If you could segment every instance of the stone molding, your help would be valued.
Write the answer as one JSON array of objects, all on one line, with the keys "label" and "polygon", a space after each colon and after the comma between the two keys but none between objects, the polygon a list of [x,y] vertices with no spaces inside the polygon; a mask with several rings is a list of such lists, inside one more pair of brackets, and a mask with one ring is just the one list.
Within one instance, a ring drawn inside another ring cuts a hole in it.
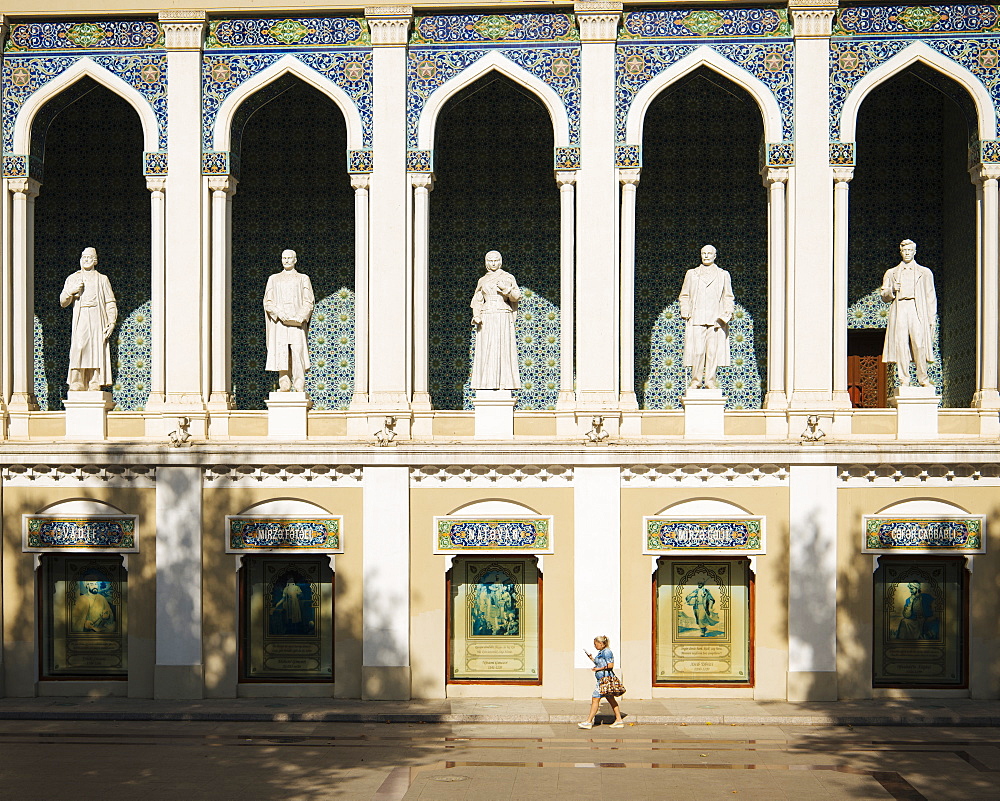
[{"label": "stone molding", "polygon": [[1000,164],[976,164],[969,170],[972,183],[976,184],[985,182],[989,180],[996,180],[1000,179]]},{"label": "stone molding", "polygon": [[834,167],[832,171],[833,173],[833,178],[835,183],[847,183],[852,180],[854,173],[854,167]]},{"label": "stone molding", "polygon": [[971,486],[975,485],[1000,486],[1000,464],[991,463],[977,464],[964,463],[944,464],[896,464],[876,463],[843,465],[838,468],[838,479],[843,483],[851,485],[912,486]]},{"label": "stone molding", "polygon": [[228,194],[235,194],[238,182],[232,175],[217,175],[215,176],[210,176],[208,181],[209,187],[212,192],[224,192]]},{"label": "stone molding", "polygon": [[84,464],[80,465],[65,464],[54,466],[39,464],[31,465],[13,464],[0,469],[0,477],[6,487],[48,487],[72,485],[77,486],[147,488],[155,487],[155,468],[143,466],[103,465]]},{"label": "stone molding", "polygon": [[350,176],[351,185],[354,190],[368,190],[370,185],[370,173],[351,173]]},{"label": "stone molding", "polygon": [[786,486],[790,470],[787,464],[736,464],[692,464],[632,465],[621,468],[622,487],[668,486]]},{"label": "stone molding", "polygon": [[561,187],[565,185],[575,185],[577,181],[577,175],[575,170],[555,170],[555,179],[558,186]]},{"label": "stone molding", "polygon": [[204,469],[204,486],[215,488],[266,487],[289,487],[293,486],[306,487],[348,485],[360,486],[364,470],[358,466],[348,465],[329,466],[325,465],[271,465],[257,466],[246,464],[220,464]]},{"label": "stone molding", "polygon": [[628,185],[637,186],[639,183],[641,170],[638,168],[629,168],[625,169],[619,169],[618,172],[619,182],[624,185]]},{"label": "stone molding", "polygon": [[621,3],[589,3],[585,5],[617,6],[617,9],[579,9],[585,3],[577,3],[577,19],[582,43],[601,43],[616,42],[618,27],[621,17]]},{"label": "stone molding", "polygon": [[776,183],[787,183],[789,176],[789,169],[785,168],[765,167],[761,172],[764,185],[769,186]]},{"label": "stone molding", "polygon": [[832,30],[832,26],[836,12],[835,7],[827,6],[795,7],[790,4],[790,15],[793,21],[793,38],[830,38]]},{"label": "stone molding", "polygon": [[37,180],[29,178],[8,179],[8,187],[11,192],[17,194],[24,194],[29,197],[34,197],[38,196],[42,184]]},{"label": "stone molding", "polygon": [[408,35],[413,16],[413,8],[406,6],[380,6],[365,8],[365,16],[367,20],[371,36],[372,45],[376,47],[405,47],[408,40]]},{"label": "stone molding", "polygon": [[418,486],[457,487],[536,487],[571,486],[573,479],[573,467],[558,465],[537,466],[533,465],[471,466],[454,465],[450,466],[427,465],[422,467],[410,469],[410,487]]},{"label": "stone molding", "polygon": [[164,193],[165,192],[167,180],[165,176],[159,176],[155,177],[146,177],[146,186],[148,191]]},{"label": "stone molding", "polygon": [[434,180],[434,173],[412,172],[409,175],[411,186],[415,189],[422,188],[429,192],[433,190]]},{"label": "stone molding", "polygon": [[158,19],[164,32],[164,45],[167,50],[202,50],[204,32],[207,26],[207,13],[203,11],[186,10],[180,9],[159,12]]}]

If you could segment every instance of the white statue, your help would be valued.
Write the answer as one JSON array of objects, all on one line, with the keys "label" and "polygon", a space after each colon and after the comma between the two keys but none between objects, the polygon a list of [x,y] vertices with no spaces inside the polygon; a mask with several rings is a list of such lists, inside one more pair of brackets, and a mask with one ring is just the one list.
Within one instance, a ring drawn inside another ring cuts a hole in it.
[{"label": "white statue", "polygon": [[60,303],[63,308],[73,304],[73,319],[67,382],[71,391],[97,390],[112,383],[112,377],[109,339],[117,320],[117,303],[107,276],[95,270],[98,262],[96,248],[88,247],[82,253],[80,261],[81,269],[67,278],[60,296]]},{"label": "white statue", "polygon": [[730,360],[728,324],[733,315],[735,299],[732,291],[730,274],[715,263],[716,248],[707,244],[701,250],[701,265],[687,271],[679,298],[681,317],[686,320],[684,351],[684,365],[692,367],[692,374],[689,388],[694,389],[702,386],[713,389],[717,388],[716,371],[718,366],[729,366]]},{"label": "white statue", "polygon": [[521,292],[513,275],[501,269],[502,257],[498,251],[490,251],[485,258],[486,274],[479,279],[470,305],[473,311],[472,324],[477,329],[472,373],[471,388],[475,390],[507,390],[520,389],[520,385],[515,329],[515,317]]},{"label": "white statue", "polygon": [[285,392],[290,391],[305,392],[305,372],[310,366],[307,341],[308,326],[314,304],[314,295],[309,277],[296,271],[297,256],[294,250],[284,250],[281,256],[283,271],[269,276],[263,302],[266,318],[266,336],[267,356],[265,370],[279,372],[279,390]]},{"label": "white statue", "polygon": [[933,361],[933,331],[937,310],[937,302],[932,271],[914,261],[916,244],[907,238],[900,245],[901,263],[885,272],[881,290],[882,300],[890,305],[883,354],[884,363],[895,363],[900,384],[909,385],[909,363],[914,361],[919,385],[925,387],[934,386],[927,375],[927,363]]}]

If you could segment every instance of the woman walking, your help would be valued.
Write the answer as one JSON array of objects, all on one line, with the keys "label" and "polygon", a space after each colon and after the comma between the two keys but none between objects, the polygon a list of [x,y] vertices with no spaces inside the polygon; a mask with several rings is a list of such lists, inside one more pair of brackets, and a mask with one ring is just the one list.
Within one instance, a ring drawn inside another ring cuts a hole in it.
[{"label": "woman walking", "polygon": [[[594,664],[593,670],[595,674],[596,684],[593,694],[588,720],[577,724],[580,729],[591,729],[598,711],[601,697],[600,688],[601,679],[610,674],[614,667],[614,655],[609,646],[609,641],[607,636],[602,635],[594,638],[594,646],[597,650],[596,656],[584,651]],[[624,724],[619,704],[616,697],[612,695],[604,695],[615,714],[615,721],[611,724],[610,728],[623,728]]]}]

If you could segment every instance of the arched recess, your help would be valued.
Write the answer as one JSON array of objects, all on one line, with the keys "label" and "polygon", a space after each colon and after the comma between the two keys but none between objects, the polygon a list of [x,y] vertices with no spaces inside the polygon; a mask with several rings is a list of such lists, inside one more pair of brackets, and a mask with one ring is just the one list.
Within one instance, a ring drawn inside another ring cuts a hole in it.
[{"label": "arched recess", "polygon": [[239,516],[247,516],[258,515],[262,516],[279,515],[293,515],[306,517],[311,515],[322,516],[331,514],[327,509],[314,503],[294,498],[281,498],[279,499],[271,499],[255,503],[239,512]]},{"label": "arched recess", "polygon": [[67,276],[78,270],[81,252],[86,246],[98,249],[98,270],[108,276],[118,307],[118,321],[110,340],[113,397],[119,410],[143,410],[150,392],[151,362],[151,281],[152,231],[149,193],[143,171],[143,151],[157,148],[155,117],[151,122],[135,111],[150,110],[144,99],[137,108],[133,97],[99,82],[80,66],[75,80],[64,80],[62,94],[48,93],[49,101],[33,113],[33,129],[26,134],[44,159],[45,173],[40,193],[35,202],[33,268],[35,318],[33,380],[35,394],[42,409],[60,410],[68,388],[66,384],[73,314],[71,308],[60,308],[59,296]]},{"label": "arched recess", "polygon": [[728,501],[710,497],[706,498],[689,499],[672,504],[657,512],[657,516],[708,516],[712,515],[725,516],[741,516],[751,514],[749,510]]},{"label": "arched recess", "polygon": [[953,515],[958,516],[970,514],[967,509],[952,503],[932,498],[917,498],[893,503],[877,511],[876,514],[883,515],[889,514],[908,515]]},{"label": "arched recess", "polygon": [[761,409],[768,361],[768,198],[759,173],[759,147],[768,123],[759,99],[711,65],[692,58],[686,69],[678,63],[673,82],[648,95],[649,103],[637,97],[630,116],[645,108],[641,129],[635,116],[632,132],[642,131],[643,165],[635,197],[635,393],[641,409],[678,409],[690,375],[683,363],[685,329],[677,299],[687,270],[700,264],[700,249],[709,243],[717,248],[717,263],[731,274],[736,307],[730,327],[731,366],[719,368],[718,379],[730,409]]},{"label": "arched recess", "polygon": [[505,57],[494,49],[444,83],[429,96],[420,114],[417,130],[418,148],[428,150],[433,149],[439,116],[447,103],[458,93],[493,71],[497,72],[532,92],[547,110],[552,126],[554,137],[554,145],[558,147],[569,146],[569,121],[565,107],[559,95],[545,82]]},{"label": "arched recess", "polygon": [[39,509],[35,514],[62,515],[116,515],[125,514],[124,511],[108,503],[92,499],[77,498],[58,501]]},{"label": "arched recess", "polygon": [[363,137],[362,123],[359,111],[350,96],[338,85],[316,70],[306,65],[291,55],[286,55],[266,69],[249,78],[233,91],[219,107],[212,134],[212,145],[214,150],[225,151],[232,149],[234,134],[238,137],[240,132],[233,129],[240,107],[250,98],[273,82],[287,75],[293,75],[329,98],[342,112],[347,128],[347,148],[358,149],[362,147]]},{"label": "arched recess", "polygon": [[641,144],[643,140],[643,130],[648,109],[657,96],[668,87],[701,68],[706,68],[728,79],[745,91],[753,98],[760,110],[763,121],[765,142],[782,142],[782,124],[781,111],[774,94],[767,85],[747,71],[734,63],[709,46],[702,46],[655,76],[634,96],[626,118],[626,143]]},{"label": "arched recess", "polygon": [[281,59],[290,68],[273,73],[269,82],[257,83],[259,94],[243,95],[243,105],[234,107],[227,117],[240,127],[218,144],[237,147],[233,154],[241,166],[237,190],[232,199],[232,282],[231,379],[237,409],[262,409],[269,390],[277,388],[277,373],[264,371],[266,356],[265,322],[261,302],[268,277],[281,269],[280,253],[287,248],[298,252],[297,270],[310,277],[316,301],[308,333],[311,367],[306,376],[306,388],[316,410],[347,408],[353,394],[354,376],[354,198],[345,164],[351,120],[330,92],[320,90],[289,66],[298,61]]},{"label": "arched recess", "polygon": [[531,516],[540,514],[537,510],[520,503],[502,499],[490,499],[471,502],[458,507],[447,514],[452,515],[498,515],[505,516],[520,515]]},{"label": "arched recess", "polygon": [[429,200],[428,381],[432,404],[437,409],[471,409],[470,373],[472,346],[470,299],[483,269],[485,253],[497,249],[522,290],[516,329],[522,389],[514,392],[518,409],[553,409],[558,398],[560,350],[560,222],[559,191],[552,173],[553,133],[550,110],[538,95],[499,70],[488,70],[448,99],[434,132],[435,184]]}]

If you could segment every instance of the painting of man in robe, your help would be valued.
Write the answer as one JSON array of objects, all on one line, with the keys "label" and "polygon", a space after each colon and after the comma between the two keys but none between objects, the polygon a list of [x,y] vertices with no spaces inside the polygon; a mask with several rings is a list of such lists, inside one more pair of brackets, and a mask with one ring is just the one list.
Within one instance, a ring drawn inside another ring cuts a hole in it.
[{"label": "painting of man in robe", "polygon": [[299,574],[292,572],[279,577],[271,587],[270,635],[311,635],[315,629],[312,584]]},{"label": "painting of man in robe", "polygon": [[470,600],[471,632],[473,636],[520,636],[520,614],[517,586],[512,576],[503,569],[495,568],[486,571],[481,575],[478,582],[471,587]]},{"label": "painting of man in robe", "polygon": [[674,598],[675,624],[676,630],[674,636],[678,638],[704,638],[727,637],[724,610],[728,607],[728,586],[724,586],[722,582],[729,578],[727,572],[724,579],[721,571],[717,576],[712,570],[696,568],[678,576],[679,580],[676,586]]},{"label": "painting of man in robe", "polygon": [[900,640],[937,640],[940,636],[940,622],[936,609],[936,598],[929,592],[925,592],[920,581],[912,581],[905,584],[898,584],[896,590],[897,600],[905,589],[906,596],[900,608],[900,616],[892,636]]},{"label": "painting of man in robe", "polygon": [[92,569],[86,573],[81,580],[77,581],[77,593],[72,605],[72,630],[76,633],[114,633],[117,629],[117,616],[115,612],[113,586],[104,573]]}]

